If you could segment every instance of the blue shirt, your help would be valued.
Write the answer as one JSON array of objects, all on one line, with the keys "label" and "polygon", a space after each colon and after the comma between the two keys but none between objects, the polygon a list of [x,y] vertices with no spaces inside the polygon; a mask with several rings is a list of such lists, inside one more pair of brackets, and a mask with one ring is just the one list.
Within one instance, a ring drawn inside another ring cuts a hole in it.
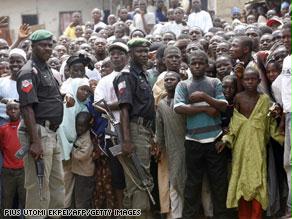
[{"label": "blue shirt", "polygon": [[[204,92],[208,95],[214,98],[226,101],[223,92],[222,85],[219,79],[205,76],[202,79],[198,80],[191,78],[187,80],[180,82],[177,86],[175,91],[174,104],[174,108],[178,107],[178,106],[190,104],[188,99],[193,92],[198,91]],[[186,139],[189,140],[197,141],[201,143],[208,143],[213,142],[220,136],[222,132],[221,123],[221,119],[220,115],[216,117],[212,117],[205,113],[198,113],[191,116],[187,116],[187,126]],[[197,106],[208,106],[208,103],[204,102],[192,103],[192,105]]]},{"label": "blue shirt", "polygon": [[108,123],[107,119],[103,118],[101,115],[101,113],[96,111],[92,105],[93,101],[93,96],[90,96],[90,100],[89,101],[86,105],[89,112],[93,117],[94,118],[94,122],[91,130],[99,137],[103,137],[105,134],[105,130],[108,124]]}]

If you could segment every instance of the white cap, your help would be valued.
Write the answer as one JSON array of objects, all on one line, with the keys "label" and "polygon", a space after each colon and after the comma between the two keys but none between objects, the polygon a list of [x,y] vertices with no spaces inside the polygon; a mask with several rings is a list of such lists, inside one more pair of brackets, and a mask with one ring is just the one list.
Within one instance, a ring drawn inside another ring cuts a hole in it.
[{"label": "white cap", "polygon": [[17,48],[15,48],[11,50],[10,49],[9,56],[10,57],[15,54],[18,55],[22,56],[25,60],[26,61],[27,60],[25,51],[21,49]]},{"label": "white cap", "polygon": [[115,48],[118,48],[126,52],[127,54],[129,51],[129,49],[127,45],[121,42],[115,42],[111,44],[108,48],[109,52],[110,51]]}]

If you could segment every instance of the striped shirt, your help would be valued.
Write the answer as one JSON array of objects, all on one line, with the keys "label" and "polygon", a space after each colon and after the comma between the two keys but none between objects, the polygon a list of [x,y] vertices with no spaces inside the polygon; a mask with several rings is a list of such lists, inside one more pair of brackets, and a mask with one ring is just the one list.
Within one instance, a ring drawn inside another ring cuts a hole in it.
[{"label": "striped shirt", "polygon": [[[197,141],[201,143],[208,143],[213,142],[220,136],[222,132],[221,123],[221,119],[220,115],[216,117],[212,117],[205,113],[198,113],[191,116],[187,116],[187,126],[186,139],[189,140]],[[222,85],[219,79],[205,76],[199,80],[195,80],[192,78],[181,82],[177,85],[175,93],[174,102],[174,108],[178,107],[178,106],[190,104],[188,99],[191,94],[196,91],[204,92],[208,95],[214,98],[226,101],[223,94]],[[205,102],[200,102],[192,104],[195,106],[208,106],[209,104]]]}]

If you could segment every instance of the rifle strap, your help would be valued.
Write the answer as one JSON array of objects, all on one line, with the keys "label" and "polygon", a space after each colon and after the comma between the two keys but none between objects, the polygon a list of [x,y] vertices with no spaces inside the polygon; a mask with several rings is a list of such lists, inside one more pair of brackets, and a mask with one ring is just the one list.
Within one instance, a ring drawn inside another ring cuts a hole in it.
[{"label": "rifle strap", "polygon": [[121,156],[117,156],[118,159],[123,167],[123,168],[125,172],[130,178],[133,182],[138,188],[138,189],[142,191],[146,191],[146,189],[145,189],[138,184],[134,178],[130,170],[124,161],[124,160]]}]

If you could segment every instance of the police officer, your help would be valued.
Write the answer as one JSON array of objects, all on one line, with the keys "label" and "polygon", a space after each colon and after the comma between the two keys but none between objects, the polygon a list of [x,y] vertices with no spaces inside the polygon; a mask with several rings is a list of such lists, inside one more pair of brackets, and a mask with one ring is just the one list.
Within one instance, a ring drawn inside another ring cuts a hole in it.
[{"label": "police officer", "polygon": [[137,38],[129,41],[128,43],[130,59],[130,66],[129,71],[122,71],[115,79],[113,83],[116,92],[121,113],[121,126],[123,138],[122,151],[123,149],[122,164],[125,172],[126,188],[124,195],[124,208],[141,209],[142,215],[138,218],[150,218],[150,205],[147,193],[141,186],[141,180],[139,178],[131,160],[128,155],[134,152],[136,153],[149,178],[151,179],[150,172],[150,148],[151,126],[155,115],[154,104],[154,100],[151,88],[148,82],[145,74],[148,61],[148,55],[150,42],[142,38]]},{"label": "police officer", "polygon": [[[54,77],[51,70],[46,62],[50,57],[52,52],[53,42],[52,38],[53,34],[46,30],[38,30],[33,33],[30,38],[32,43],[32,58],[21,69],[17,79],[17,87],[21,109],[22,119],[18,132],[19,138],[21,145],[29,145],[29,153],[24,157],[25,169],[26,208],[31,209],[39,209],[60,208],[64,208],[64,196],[65,192],[64,188],[62,163],[60,146],[56,143],[56,131],[59,125],[62,121],[63,113],[63,106],[62,99],[57,82]],[[42,193],[40,195],[37,179],[35,163],[39,159],[43,160],[45,168]]]}]

